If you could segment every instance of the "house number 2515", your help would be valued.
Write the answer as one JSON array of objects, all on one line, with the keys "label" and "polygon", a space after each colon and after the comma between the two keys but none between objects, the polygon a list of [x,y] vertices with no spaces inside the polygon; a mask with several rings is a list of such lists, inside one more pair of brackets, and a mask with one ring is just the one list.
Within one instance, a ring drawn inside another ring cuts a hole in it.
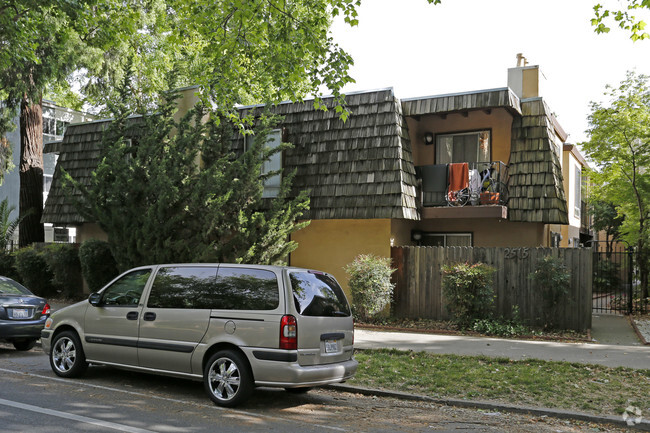
[{"label": "house number 2515", "polygon": [[505,248],[505,259],[513,259],[517,258],[521,259],[525,259],[529,257],[529,248]]}]

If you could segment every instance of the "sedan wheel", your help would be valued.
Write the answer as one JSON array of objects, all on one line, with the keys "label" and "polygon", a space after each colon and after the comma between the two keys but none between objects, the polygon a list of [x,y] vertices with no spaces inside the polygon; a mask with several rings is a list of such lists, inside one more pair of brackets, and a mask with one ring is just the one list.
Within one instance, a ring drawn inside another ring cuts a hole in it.
[{"label": "sedan wheel", "polygon": [[31,349],[35,346],[37,340],[35,339],[24,339],[22,340],[15,340],[14,339],[13,344],[16,350],[21,351],[27,351]]},{"label": "sedan wheel", "polygon": [[50,354],[50,362],[52,369],[58,376],[65,377],[77,377],[83,374],[87,368],[87,364],[82,346],[76,333],[69,331],[65,331],[56,336],[53,341],[52,348]]},{"label": "sedan wheel", "polygon": [[248,364],[241,354],[230,350],[224,350],[216,353],[211,357],[206,365],[204,372],[204,386],[210,397],[219,406],[233,407],[245,401],[250,395],[253,389],[252,375]]}]

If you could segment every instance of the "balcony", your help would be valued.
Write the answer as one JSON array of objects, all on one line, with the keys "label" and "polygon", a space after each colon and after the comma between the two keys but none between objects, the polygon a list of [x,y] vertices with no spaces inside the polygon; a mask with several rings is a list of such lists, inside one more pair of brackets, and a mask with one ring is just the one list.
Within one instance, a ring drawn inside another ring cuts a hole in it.
[{"label": "balcony", "polygon": [[416,167],[416,172],[421,182],[422,218],[507,218],[507,207],[508,193],[507,184],[508,178],[507,165],[500,161],[487,162],[425,165]]}]

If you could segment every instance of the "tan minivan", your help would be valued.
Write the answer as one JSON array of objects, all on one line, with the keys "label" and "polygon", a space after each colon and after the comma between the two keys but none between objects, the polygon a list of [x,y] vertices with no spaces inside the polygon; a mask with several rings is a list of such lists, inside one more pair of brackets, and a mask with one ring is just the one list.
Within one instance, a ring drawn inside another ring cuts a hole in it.
[{"label": "tan minivan", "polygon": [[198,380],[202,380],[211,399],[220,406],[236,406],[249,397],[255,386],[283,387],[291,392],[303,392],[314,386],[342,382],[352,377],[358,368],[353,356],[353,319],[344,293],[332,275],[318,271],[289,267],[225,264],[167,264],[135,268],[122,274],[88,299],[55,312],[48,320],[41,335],[43,350],[48,354],[53,372],[62,377],[81,376],[89,364],[100,364]]}]

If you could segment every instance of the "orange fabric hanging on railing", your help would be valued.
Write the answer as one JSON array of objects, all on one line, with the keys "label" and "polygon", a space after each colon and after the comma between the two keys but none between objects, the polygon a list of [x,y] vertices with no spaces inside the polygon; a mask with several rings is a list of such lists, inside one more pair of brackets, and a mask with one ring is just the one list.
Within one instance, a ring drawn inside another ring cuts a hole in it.
[{"label": "orange fabric hanging on railing", "polygon": [[468,163],[450,163],[449,166],[449,191],[458,191],[469,187],[469,174]]}]

